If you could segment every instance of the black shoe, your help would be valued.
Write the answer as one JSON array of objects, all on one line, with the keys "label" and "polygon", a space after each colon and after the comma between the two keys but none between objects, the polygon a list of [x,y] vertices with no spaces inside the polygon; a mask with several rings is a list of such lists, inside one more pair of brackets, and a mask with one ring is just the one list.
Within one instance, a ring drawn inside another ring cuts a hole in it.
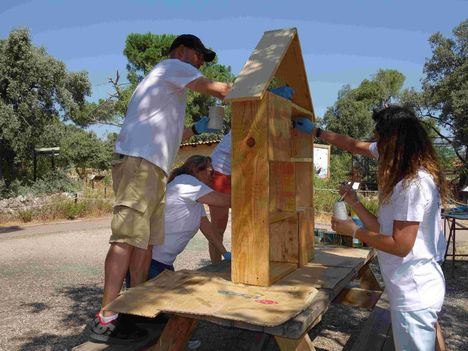
[{"label": "black shoe", "polygon": [[108,323],[103,323],[98,312],[90,327],[91,332],[90,334],[90,338],[93,342],[112,344],[128,344],[144,340],[148,335],[147,331],[137,326],[126,318],[125,316],[120,314],[116,319]]},{"label": "black shoe", "polygon": [[143,325],[162,325],[160,326],[166,325],[169,319],[169,318],[166,314],[162,313],[161,313],[154,317],[147,317],[135,315],[126,315],[126,318],[133,323],[137,324],[138,325],[142,324]]}]

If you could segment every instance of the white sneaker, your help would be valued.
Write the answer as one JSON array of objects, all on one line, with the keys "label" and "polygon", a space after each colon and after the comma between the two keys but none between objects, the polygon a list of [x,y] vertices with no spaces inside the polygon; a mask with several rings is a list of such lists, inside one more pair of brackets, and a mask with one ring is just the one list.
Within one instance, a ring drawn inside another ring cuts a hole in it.
[{"label": "white sneaker", "polygon": [[189,350],[194,350],[198,349],[201,345],[202,344],[200,340],[189,340],[187,346]]}]

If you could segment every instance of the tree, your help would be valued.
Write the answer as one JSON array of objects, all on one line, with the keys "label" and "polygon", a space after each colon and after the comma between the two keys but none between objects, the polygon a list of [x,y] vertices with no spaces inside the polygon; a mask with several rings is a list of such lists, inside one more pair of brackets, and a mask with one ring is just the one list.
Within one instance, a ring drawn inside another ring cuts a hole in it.
[{"label": "tree", "polygon": [[[133,92],[137,85],[152,68],[162,60],[168,58],[170,45],[177,36],[170,34],[165,34],[159,35],[151,33],[142,34],[132,33],[127,36],[124,52],[128,60],[127,68],[128,72],[127,78],[130,84],[124,85],[120,83],[120,74],[117,72],[116,78],[110,78],[109,81],[113,87],[113,92],[108,99],[102,99],[97,103],[88,105],[87,110],[75,121],[82,126],[96,123],[100,123],[116,125],[121,125],[123,121],[128,103]],[[185,124],[188,126],[203,116],[208,114],[208,107],[216,102],[214,98],[190,91],[187,95],[187,106],[185,120]],[[207,77],[215,80],[227,82],[231,82],[235,79],[229,67],[219,64],[216,60],[206,64],[201,68],[201,72]]]},{"label": "tree", "polygon": [[[358,88],[352,89],[349,85],[345,85],[339,92],[337,101],[333,106],[328,108],[321,122],[326,128],[338,133],[348,135],[357,139],[363,139],[371,137],[373,132],[373,128],[372,113],[375,108],[379,108],[387,104],[398,101],[405,78],[403,74],[395,70],[384,70],[380,69],[370,80],[366,79],[362,81]],[[335,150],[339,153],[341,151]]]},{"label": "tree", "polygon": [[[349,85],[345,85],[338,93],[338,98],[335,104],[328,108],[323,118],[320,122],[326,129],[358,139],[367,139],[372,138],[373,134],[374,124],[372,117],[373,110],[384,106],[391,103],[398,102],[402,93],[402,88],[405,78],[403,74],[395,70],[386,70],[380,69],[372,78],[363,80],[357,88],[352,89]],[[332,164],[331,165],[332,173],[340,174],[342,180],[343,169],[347,169],[366,179],[367,185],[372,187],[375,182],[375,176],[376,162],[357,155],[350,157],[344,151],[334,147],[332,151],[334,155]]]},{"label": "tree", "polygon": [[85,178],[87,169],[105,170],[110,169],[112,157],[114,140],[113,140],[112,136],[105,142],[100,140],[95,133],[85,131],[82,129],[75,126],[66,126],[60,145],[60,155],[62,160],[66,165],[73,166],[81,179]]},{"label": "tree", "polygon": [[404,98],[405,102],[413,106],[423,120],[431,120],[435,122],[431,127],[438,136],[450,145],[459,161],[457,172],[459,177],[459,186],[464,186],[468,181],[468,161],[467,157],[468,137],[468,20],[464,20],[453,31],[453,38],[446,38],[440,33],[433,34],[429,39],[433,56],[426,60],[424,67],[424,77],[422,83],[422,92],[418,92],[413,89],[406,92]]},{"label": "tree", "polygon": [[31,170],[32,158],[34,147],[40,144],[41,135],[51,125],[58,124],[62,120],[70,120],[85,107],[85,97],[90,95],[90,84],[86,72],[68,72],[64,63],[48,55],[45,49],[36,47],[32,44],[29,31],[25,29],[14,29],[5,40],[0,40],[0,174],[7,185],[13,180],[28,177]]}]

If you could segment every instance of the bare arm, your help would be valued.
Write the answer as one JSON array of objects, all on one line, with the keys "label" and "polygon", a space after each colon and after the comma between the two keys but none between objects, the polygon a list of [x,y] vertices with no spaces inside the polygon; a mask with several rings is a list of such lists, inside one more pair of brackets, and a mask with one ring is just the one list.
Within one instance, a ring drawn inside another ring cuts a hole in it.
[{"label": "bare arm", "polygon": [[227,251],[222,242],[222,241],[219,239],[223,237],[220,234],[218,229],[208,220],[206,216],[205,216],[201,218],[200,229],[209,242],[214,245],[217,250],[222,254],[226,253]]},{"label": "bare arm", "polygon": [[342,185],[339,190],[340,195],[344,195],[343,200],[355,211],[357,215],[363,223],[366,229],[376,232],[379,232],[380,228],[380,225],[377,217],[366,209],[362,204],[359,199],[355,190],[353,189],[351,184],[347,185]]},{"label": "bare arm", "polygon": [[393,232],[392,236],[388,236],[361,228],[356,231],[355,237],[366,243],[370,246],[387,253],[401,257],[405,257],[413,248],[416,238],[419,226],[419,222],[397,221],[393,221]]},{"label": "bare arm", "polygon": [[230,207],[231,205],[231,195],[215,191],[213,191],[201,197],[197,200],[197,202],[212,206],[225,207]]},{"label": "bare arm", "polygon": [[383,235],[377,231],[373,231],[363,228],[357,228],[356,224],[351,219],[345,220],[338,220],[334,218],[332,220],[332,227],[337,233],[350,236],[355,232],[355,238],[356,238],[381,251],[400,257],[405,257],[413,248],[416,238],[419,226],[419,222],[407,221],[393,221],[393,231],[392,235]]},{"label": "bare arm", "polygon": [[345,150],[354,154],[358,154],[370,157],[374,157],[369,150],[370,142],[361,141],[350,137],[325,130],[322,130],[320,134],[320,139],[333,145],[341,149]]},{"label": "bare arm", "polygon": [[227,83],[212,81],[211,79],[204,77],[200,77],[187,84],[187,88],[194,91],[198,92],[202,94],[208,95],[219,98],[219,99],[223,100],[228,93],[231,87],[231,85]]}]

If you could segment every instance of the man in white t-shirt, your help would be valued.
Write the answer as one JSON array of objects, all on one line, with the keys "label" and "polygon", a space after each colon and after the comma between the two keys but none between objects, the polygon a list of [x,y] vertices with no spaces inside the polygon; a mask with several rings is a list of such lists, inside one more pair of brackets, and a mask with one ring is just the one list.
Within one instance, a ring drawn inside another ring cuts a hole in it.
[{"label": "man in white t-shirt", "polygon": [[[213,81],[203,76],[199,69],[204,63],[212,61],[215,57],[215,52],[206,48],[198,37],[185,33],[176,38],[170,48],[169,58],[158,63],[139,84],[131,97],[124,122],[115,146],[116,157],[113,163],[112,175],[115,198],[110,245],[105,264],[105,279],[102,303],[103,307],[115,299],[120,292],[126,272],[130,270],[132,287],[146,281],[153,245],[164,243],[164,202],[167,176],[170,171],[182,140],[194,135],[207,131],[208,118],[203,118],[190,128],[184,128],[187,89],[224,99],[230,88],[229,84]],[[147,333],[112,311],[101,310],[96,316],[91,327],[91,337],[94,341],[110,343],[128,343],[144,338]]]}]

